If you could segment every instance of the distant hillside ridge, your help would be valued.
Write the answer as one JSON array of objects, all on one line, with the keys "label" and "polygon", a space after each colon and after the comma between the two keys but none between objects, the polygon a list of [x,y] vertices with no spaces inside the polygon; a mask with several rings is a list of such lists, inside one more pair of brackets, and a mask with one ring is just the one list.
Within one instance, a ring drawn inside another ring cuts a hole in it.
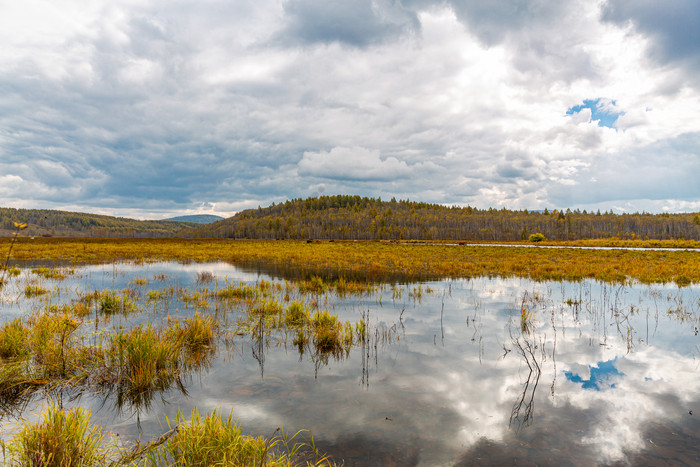
[{"label": "distant hillside ridge", "polygon": [[164,221],[173,221],[188,222],[200,224],[207,224],[222,220],[225,218],[220,216],[215,215],[203,214],[199,215],[190,215],[180,216],[164,219]]},{"label": "distant hillside ridge", "polygon": [[390,199],[391,201],[350,195],[334,195],[291,200],[264,208],[244,210],[230,218],[182,232],[184,236],[199,238],[272,239],[398,240],[425,240],[486,241],[490,242],[527,240],[531,234],[542,233],[547,240],[573,240],[618,237],[622,239],[677,239],[700,240],[700,214],[651,214],[645,213],[623,214],[565,210],[535,212],[526,210],[480,209],[469,207],[452,207],[415,201]]},{"label": "distant hillside ridge", "polygon": [[93,237],[111,237],[116,238],[127,237],[152,238],[173,237],[184,229],[191,228],[194,224],[190,222],[139,220],[126,218],[66,211],[37,209],[0,208],[0,236],[11,236],[15,231],[14,222],[27,223],[28,227],[22,232],[22,236]]}]

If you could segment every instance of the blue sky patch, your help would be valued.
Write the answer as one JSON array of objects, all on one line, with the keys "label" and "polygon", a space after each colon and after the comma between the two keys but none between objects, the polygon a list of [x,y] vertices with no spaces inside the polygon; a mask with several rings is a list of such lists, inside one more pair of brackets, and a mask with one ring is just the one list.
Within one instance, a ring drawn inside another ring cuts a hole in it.
[{"label": "blue sky patch", "polygon": [[589,121],[597,121],[598,126],[603,127],[614,128],[614,125],[620,115],[624,115],[625,113],[616,108],[616,101],[602,98],[584,100],[582,104],[574,106],[568,109],[566,113],[568,115],[572,115],[579,112],[585,108],[591,109],[591,117]]},{"label": "blue sky patch", "polygon": [[598,362],[596,367],[589,365],[590,373],[590,378],[587,380],[582,379],[582,377],[572,372],[564,372],[567,379],[575,383],[582,383],[582,388],[598,391],[609,387],[614,388],[616,384],[609,382],[614,378],[620,376],[624,376],[624,374],[618,371],[615,365],[617,358],[604,362]]}]

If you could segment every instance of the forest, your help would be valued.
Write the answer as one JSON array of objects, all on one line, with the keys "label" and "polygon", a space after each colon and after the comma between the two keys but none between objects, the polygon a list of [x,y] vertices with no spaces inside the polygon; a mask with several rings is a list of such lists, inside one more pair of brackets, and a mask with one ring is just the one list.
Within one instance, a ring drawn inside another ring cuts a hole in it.
[{"label": "forest", "polygon": [[569,210],[535,211],[464,207],[452,207],[393,198],[389,201],[358,196],[336,195],[291,200],[264,208],[245,210],[230,218],[187,231],[183,235],[197,238],[312,239],[357,240],[417,240],[518,241],[528,240],[531,234],[540,233],[548,240],[557,241],[608,238],[614,237],[633,240],[656,239],[662,240],[673,239],[700,240],[700,214],[651,214],[647,213],[621,214]]},{"label": "forest", "polygon": [[298,239],[354,240],[428,240],[497,242],[502,241],[527,241],[531,235],[541,233],[547,241],[566,241],[615,238],[626,240],[700,240],[700,213],[662,214],[639,213],[625,214],[571,210],[536,211],[447,206],[407,200],[372,198],[349,195],[333,195],[291,200],[266,207],[244,210],[232,217],[206,225],[177,221],[136,220],[118,217],[62,211],[0,208],[0,236],[12,236],[15,222],[28,223],[25,236],[116,238],[165,238]]},{"label": "forest", "polygon": [[22,233],[26,236],[61,237],[135,238],[148,238],[171,237],[185,229],[191,227],[196,224],[190,222],[168,221],[157,221],[151,220],[143,221],[126,218],[55,210],[0,208],[0,236],[10,236],[15,231],[14,222],[27,223],[27,230]]}]

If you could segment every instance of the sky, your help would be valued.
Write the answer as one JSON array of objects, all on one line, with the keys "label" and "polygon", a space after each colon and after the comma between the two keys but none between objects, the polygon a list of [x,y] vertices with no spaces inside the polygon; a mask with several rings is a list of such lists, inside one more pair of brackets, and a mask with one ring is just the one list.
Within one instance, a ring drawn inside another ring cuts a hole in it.
[{"label": "sky", "polygon": [[0,0],[0,207],[61,209],[146,219],[198,213],[228,216],[241,210],[308,196],[348,194],[483,208],[612,210],[616,212],[700,212],[700,4],[695,0],[531,0],[136,0],[82,1]]}]

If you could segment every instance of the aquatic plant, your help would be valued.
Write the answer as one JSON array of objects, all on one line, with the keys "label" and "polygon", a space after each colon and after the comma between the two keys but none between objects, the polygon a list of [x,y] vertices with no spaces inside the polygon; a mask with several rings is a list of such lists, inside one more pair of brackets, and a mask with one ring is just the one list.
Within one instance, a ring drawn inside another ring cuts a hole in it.
[{"label": "aquatic plant", "polygon": [[0,361],[22,357],[28,355],[28,336],[29,332],[19,317],[8,322],[4,323],[0,329]]},{"label": "aquatic plant", "polygon": [[313,333],[313,342],[316,349],[321,352],[326,353],[336,353],[342,350],[347,351],[352,344],[352,325],[348,323],[343,324],[339,322],[337,316],[331,314],[326,310],[320,310],[315,312],[311,320],[311,325]]},{"label": "aquatic plant", "polygon": [[208,364],[210,358],[216,350],[214,346],[218,324],[212,316],[203,316],[197,313],[195,315],[184,320],[182,325],[178,319],[168,327],[165,338],[174,341],[179,349],[181,367],[187,371],[200,368]]},{"label": "aquatic plant", "polygon": [[67,411],[54,403],[50,403],[47,409],[36,422],[24,422],[21,430],[9,441],[2,442],[5,465],[21,467],[27,466],[38,467],[78,467],[103,465],[109,463],[110,451],[105,446],[105,441],[101,427],[89,423],[90,412],[77,407]]},{"label": "aquatic plant", "polygon": [[298,290],[302,293],[309,294],[313,294],[320,295],[326,292],[329,286],[324,281],[320,276],[314,275],[308,280],[303,280],[298,282],[297,285]]},{"label": "aquatic plant", "polygon": [[273,459],[269,452],[276,442],[260,437],[243,436],[242,431],[232,417],[232,413],[224,420],[215,412],[203,418],[195,408],[192,413],[191,420],[187,421],[180,412],[174,421],[167,419],[169,428],[177,427],[175,434],[168,439],[165,443],[147,454],[144,465],[160,466],[167,465],[185,465],[195,467],[199,466],[206,467],[216,465],[238,465],[242,466],[265,465],[292,465],[290,461],[283,459]]},{"label": "aquatic plant", "polygon": [[74,275],[75,273],[74,269],[51,268],[43,267],[38,268],[34,268],[30,272],[41,277],[45,279],[54,280],[62,280],[71,275]]},{"label": "aquatic plant", "polygon": [[[15,244],[14,257],[23,260],[35,259],[92,262],[131,259],[207,261],[221,260],[289,269],[306,274],[345,277],[358,273],[369,279],[404,280],[488,276],[525,277],[537,280],[579,280],[586,278],[618,283],[633,279],[645,283],[666,282],[677,276],[685,276],[692,282],[700,282],[700,256],[697,252],[675,251],[591,250],[491,247],[475,245],[463,246],[440,244],[418,246],[377,242],[320,242],[309,244],[297,241],[242,241],[151,239],[37,239],[30,245],[22,243]],[[700,243],[630,240],[620,246],[652,246],[656,244],[663,247],[683,246],[697,248]],[[559,245],[601,246],[614,240],[565,242]],[[315,279],[308,289],[318,289],[320,283]],[[219,298],[227,299],[223,291]]]},{"label": "aquatic plant", "polygon": [[108,355],[111,378],[118,385],[127,387],[130,393],[137,393],[149,390],[167,388],[178,375],[178,364],[179,356],[176,343],[164,337],[161,332],[147,325],[133,328],[128,332],[119,332],[112,338]]},{"label": "aquatic plant", "polygon": [[136,277],[130,284],[132,285],[141,287],[146,285],[148,283],[147,279],[138,277]]},{"label": "aquatic plant", "polygon": [[4,287],[6,278],[6,274],[8,269],[8,265],[12,250],[18,236],[19,232],[27,228],[28,224],[26,223],[20,223],[15,221],[14,226],[17,230],[13,234],[3,266],[3,270],[2,277],[0,277],[0,291]]},{"label": "aquatic plant", "polygon": [[304,326],[309,322],[310,316],[310,312],[307,306],[302,302],[296,301],[290,303],[285,310],[284,321],[287,326],[292,328],[296,328]]},{"label": "aquatic plant", "polygon": [[531,308],[524,304],[522,305],[520,312],[520,324],[521,332],[524,334],[530,333],[532,331],[534,324],[534,318],[535,314]]},{"label": "aquatic plant", "polygon": [[25,297],[29,298],[41,296],[49,293],[49,290],[37,285],[27,284],[24,290]]},{"label": "aquatic plant", "polygon": [[209,283],[213,281],[215,277],[213,273],[207,271],[197,272],[197,277],[196,282],[199,284],[205,284]]},{"label": "aquatic plant", "polygon": [[53,314],[47,313],[40,313],[29,319],[29,327],[31,331],[28,335],[28,344],[34,365],[33,372],[43,377],[60,377],[64,378],[73,376],[78,372],[77,363],[78,352],[74,343],[75,338],[74,334],[80,323],[72,315],[64,313]]},{"label": "aquatic plant", "polygon": [[99,313],[106,315],[112,315],[118,313],[127,314],[135,311],[136,307],[135,303],[127,297],[118,295],[115,291],[105,290],[97,295]]},{"label": "aquatic plant", "polygon": [[231,284],[227,284],[227,286],[210,293],[210,296],[220,300],[254,300],[258,295],[258,290],[252,286],[242,285],[235,286]]}]

